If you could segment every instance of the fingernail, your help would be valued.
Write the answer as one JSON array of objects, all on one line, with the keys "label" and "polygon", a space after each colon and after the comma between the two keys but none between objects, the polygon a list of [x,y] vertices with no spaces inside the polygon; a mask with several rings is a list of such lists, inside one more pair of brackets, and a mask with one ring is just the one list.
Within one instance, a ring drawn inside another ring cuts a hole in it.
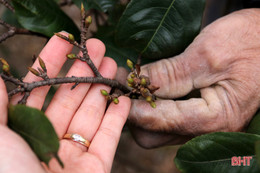
[{"label": "fingernail", "polygon": [[67,34],[70,34],[66,31],[62,30],[63,31],[59,31]]}]

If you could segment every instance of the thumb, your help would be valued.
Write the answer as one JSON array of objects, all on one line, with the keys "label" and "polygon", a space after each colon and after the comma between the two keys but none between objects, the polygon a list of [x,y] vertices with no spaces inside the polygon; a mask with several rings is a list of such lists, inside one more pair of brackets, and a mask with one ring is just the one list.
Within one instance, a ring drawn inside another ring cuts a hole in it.
[{"label": "thumb", "polygon": [[1,77],[0,79],[0,109],[1,113],[0,118],[0,125],[6,125],[7,121],[7,111],[8,101],[8,97],[5,84],[4,83]]},{"label": "thumb", "polygon": [[188,94],[193,88],[193,84],[190,71],[190,68],[186,58],[181,54],[182,55],[177,56],[173,58],[165,59],[160,60],[156,62],[142,66],[141,69],[141,74],[149,77],[152,85],[156,86],[161,88],[155,92],[155,95],[162,98],[175,98],[184,96]]}]

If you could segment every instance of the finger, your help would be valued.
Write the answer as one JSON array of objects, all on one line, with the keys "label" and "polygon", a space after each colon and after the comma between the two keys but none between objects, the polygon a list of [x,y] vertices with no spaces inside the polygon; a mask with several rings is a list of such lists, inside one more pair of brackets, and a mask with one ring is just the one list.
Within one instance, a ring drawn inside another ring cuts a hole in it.
[{"label": "finger", "polygon": [[[66,60],[66,54],[70,53],[72,49],[72,45],[70,44],[66,41],[56,36],[53,36],[49,41],[45,47],[44,47],[39,56],[43,59],[46,65],[47,69],[47,73],[50,78],[52,77],[56,77]],[[33,90],[30,94],[30,96],[27,100],[27,105],[33,107],[40,109],[44,103],[45,97],[50,87],[49,86],[45,86]],[[29,72],[24,79],[24,82],[29,82],[43,80]],[[22,98],[21,94],[14,96],[11,101],[11,103],[16,104]],[[36,69],[41,66],[39,64],[38,60],[36,60],[32,67]]]},{"label": "finger", "polygon": [[150,78],[152,85],[160,87],[160,89],[154,93],[156,95],[163,98],[176,98],[184,96],[188,94],[191,90],[203,88],[210,86],[218,81],[224,80],[230,78],[230,74],[228,73],[226,69],[230,69],[232,64],[232,60],[230,57],[214,51],[214,41],[210,44],[203,38],[205,38],[201,33],[186,50],[181,54],[175,57],[161,60],[150,64],[145,65],[141,67],[141,74],[147,75]]},{"label": "finger", "polygon": [[185,65],[186,61],[182,55],[173,58],[165,59],[149,64],[145,65],[141,67],[141,74],[149,77],[152,85],[156,86],[157,87],[161,87],[155,93],[156,96],[164,98],[174,98],[183,96],[189,93],[193,88],[193,83],[190,72],[189,68]]},{"label": "finger", "polygon": [[219,86],[207,88],[201,90],[201,94],[202,98],[196,98],[183,101],[161,100],[156,101],[157,107],[154,109],[150,107],[150,105],[142,101],[136,100],[133,101],[131,111],[129,117],[130,121],[147,130],[168,132],[183,135],[197,135],[210,132],[217,131],[224,131],[237,130],[241,129],[242,121],[236,118],[237,114],[236,110],[232,110],[232,105],[229,101],[228,95],[223,87]]},{"label": "finger", "polygon": [[7,123],[7,113],[8,97],[6,87],[4,82],[0,76],[0,100],[1,98],[0,105],[1,114],[0,119],[0,124],[2,125],[6,125]]},{"label": "finger", "polygon": [[[59,137],[61,138],[67,130],[69,124],[78,108],[85,96],[89,89],[92,84],[79,84],[75,89],[71,90],[71,87],[75,84],[63,84],[58,90],[55,94],[52,100],[45,113],[48,117],[52,123]],[[104,44],[100,41],[96,39],[90,39],[86,42],[89,55],[96,67],[99,68],[105,53],[105,48]],[[93,72],[87,64],[78,60],[73,65],[66,76],[94,76]]]},{"label": "finger", "polygon": [[184,136],[171,133],[164,132],[152,131],[146,130],[142,128],[135,125],[129,125],[129,123],[128,122],[128,126],[133,137],[137,143],[139,145],[144,148],[149,149],[163,146],[170,145],[177,145],[182,144],[186,142],[192,138],[192,136]]},{"label": "finger", "polygon": [[116,80],[120,83],[124,85],[126,84],[127,77],[129,73],[129,71],[128,71],[123,67],[118,67],[117,72],[115,79]]},{"label": "finger", "polygon": [[104,172],[110,172],[115,152],[118,144],[122,129],[126,121],[128,113],[129,113],[130,105],[130,99],[126,97],[120,97],[119,100],[119,105],[111,104],[106,112],[103,120],[96,134],[93,139],[88,151],[90,153],[95,155],[102,160],[107,170]]},{"label": "finger", "polygon": [[[100,92],[101,89],[104,89],[110,92],[110,87],[105,85],[99,84],[93,84],[90,89],[84,100],[74,116],[71,122],[67,133],[77,133],[81,135],[86,139],[90,141],[91,141],[99,126],[101,121],[103,118],[107,102],[105,98]],[[107,78],[111,78],[111,79],[115,77],[117,69],[117,65],[113,59],[109,58],[104,58],[100,67],[100,71],[101,75]]]}]

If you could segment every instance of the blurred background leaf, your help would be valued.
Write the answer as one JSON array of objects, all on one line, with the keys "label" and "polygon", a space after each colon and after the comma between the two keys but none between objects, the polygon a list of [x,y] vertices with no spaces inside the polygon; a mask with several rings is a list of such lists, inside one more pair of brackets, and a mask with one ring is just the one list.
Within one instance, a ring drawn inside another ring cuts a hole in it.
[{"label": "blurred background leaf", "polygon": [[124,67],[128,69],[128,67],[126,64],[127,59],[129,59],[135,62],[135,61],[138,56],[138,52],[134,51],[136,50],[121,47],[115,44],[114,39],[114,34],[115,28],[114,26],[110,26],[110,27],[105,26],[103,27],[99,27],[99,29],[95,36],[97,38],[101,40],[106,46],[106,51],[105,56],[111,57],[112,58],[116,61],[118,66]]},{"label": "blurred background leaf", "polygon": [[15,9],[15,13],[20,24],[25,28],[31,31],[37,32],[49,37],[51,37],[55,32],[59,32],[63,30],[73,34],[76,38],[77,39],[79,39],[79,34],[80,34],[79,30],[72,20],[62,11],[55,1],[51,0],[46,0],[42,1],[38,0],[13,0],[12,2]]},{"label": "blurred background leaf", "polygon": [[84,8],[87,10],[91,9],[95,9],[103,12],[106,12],[114,7],[114,5],[120,0],[73,0],[73,2],[79,7],[80,7],[82,2],[84,4]]},{"label": "blurred background leaf", "polygon": [[[243,173],[257,173],[260,171],[255,155],[255,142],[260,140],[260,135],[236,132],[216,132],[196,137],[180,147],[174,160],[177,167],[181,172],[192,172],[209,173],[207,172],[216,173],[222,172]],[[231,166],[231,158],[234,156],[250,156],[254,157],[250,160],[250,166]]]},{"label": "blurred background leaf", "polygon": [[251,120],[247,130],[247,133],[257,134],[260,135],[260,110],[258,110],[256,114],[254,116],[252,120]]}]

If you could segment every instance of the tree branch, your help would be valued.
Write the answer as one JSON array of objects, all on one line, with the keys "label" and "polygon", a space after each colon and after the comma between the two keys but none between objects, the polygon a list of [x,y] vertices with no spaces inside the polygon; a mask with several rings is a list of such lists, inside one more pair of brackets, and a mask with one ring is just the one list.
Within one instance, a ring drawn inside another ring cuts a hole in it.
[{"label": "tree branch", "polygon": [[47,38],[47,37],[41,34],[34,32],[28,30],[23,28],[16,28],[16,27],[11,25],[7,23],[1,19],[0,20],[0,25],[2,25],[8,29],[8,31],[4,33],[0,36],[0,43],[1,43],[7,39],[11,37],[12,37],[17,34],[30,35],[34,35],[42,37]]},{"label": "tree branch", "polygon": [[10,97],[18,93],[25,92],[30,92],[34,89],[39,87],[46,86],[68,83],[77,83],[75,84],[84,83],[98,83],[107,85],[111,87],[115,87],[119,89],[125,93],[129,93],[130,91],[127,87],[119,83],[118,81],[111,79],[100,77],[76,77],[74,76],[70,77],[50,78],[46,80],[36,81],[30,83],[24,82],[18,82],[19,80],[14,78],[13,76],[7,76],[6,74],[2,73],[1,72],[1,77],[6,81],[8,81],[15,84],[16,85],[19,87],[9,92],[8,95]]}]

